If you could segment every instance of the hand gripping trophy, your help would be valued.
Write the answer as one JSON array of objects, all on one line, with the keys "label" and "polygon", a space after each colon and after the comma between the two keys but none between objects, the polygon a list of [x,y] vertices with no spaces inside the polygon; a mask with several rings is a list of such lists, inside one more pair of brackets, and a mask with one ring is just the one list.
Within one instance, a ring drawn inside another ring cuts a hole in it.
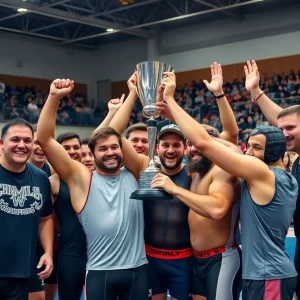
[{"label": "hand gripping trophy", "polygon": [[155,165],[154,158],[154,154],[156,142],[157,126],[158,121],[154,119],[160,116],[156,109],[156,104],[159,100],[158,90],[162,80],[164,72],[173,72],[173,67],[162,62],[154,61],[147,61],[138,64],[136,67],[137,73],[137,93],[143,106],[143,115],[149,119],[146,121],[147,126],[149,145],[149,153],[150,161],[148,166],[145,171],[141,172],[139,186],[140,184],[140,189],[132,193],[130,198],[138,200],[168,200],[174,198],[162,189],[152,189],[150,186],[153,177],[161,171]]}]

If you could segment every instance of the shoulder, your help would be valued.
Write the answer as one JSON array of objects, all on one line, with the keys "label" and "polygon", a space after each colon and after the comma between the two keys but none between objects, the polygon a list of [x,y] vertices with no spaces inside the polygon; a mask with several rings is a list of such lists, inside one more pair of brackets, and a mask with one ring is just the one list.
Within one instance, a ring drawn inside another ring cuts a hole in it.
[{"label": "shoulder", "polygon": [[48,180],[48,176],[47,175],[44,171],[37,167],[29,163],[27,163],[27,167],[29,172],[30,172],[39,178],[43,179],[44,180]]},{"label": "shoulder", "polygon": [[138,178],[136,178],[134,174],[128,169],[124,167],[120,169],[122,170],[121,171],[120,175],[124,178],[129,178],[134,179],[135,182],[138,182],[139,181]]},{"label": "shoulder", "polygon": [[212,177],[212,181],[215,180],[226,182],[231,181],[237,181],[238,179],[237,177],[225,171],[218,166],[215,165],[213,168],[211,175]]}]

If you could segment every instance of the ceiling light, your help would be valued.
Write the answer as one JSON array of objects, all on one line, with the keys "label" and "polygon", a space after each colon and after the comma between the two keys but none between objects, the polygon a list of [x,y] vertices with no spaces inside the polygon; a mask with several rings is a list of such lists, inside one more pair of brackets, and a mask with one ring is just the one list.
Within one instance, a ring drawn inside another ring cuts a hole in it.
[{"label": "ceiling light", "polygon": [[28,10],[24,8],[19,8],[18,7],[17,12],[21,12],[19,13],[23,12],[26,12]]},{"label": "ceiling light", "polygon": [[113,32],[115,30],[112,28],[107,28],[106,31],[109,32]]}]

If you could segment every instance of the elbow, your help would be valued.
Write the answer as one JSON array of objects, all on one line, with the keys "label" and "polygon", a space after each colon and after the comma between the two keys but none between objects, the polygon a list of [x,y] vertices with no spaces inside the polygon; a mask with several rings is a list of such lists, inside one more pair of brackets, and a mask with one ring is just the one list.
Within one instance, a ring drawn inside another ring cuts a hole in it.
[{"label": "elbow", "polygon": [[36,134],[37,141],[40,146],[46,146],[49,142],[51,139],[51,137],[50,136],[46,136],[48,135],[46,134],[39,133],[37,130],[37,136]]},{"label": "elbow", "polygon": [[199,138],[195,144],[194,143],[194,147],[204,153],[205,153],[205,150],[210,148],[209,147],[210,136],[209,139],[205,139]]},{"label": "elbow", "polygon": [[211,218],[214,220],[219,221],[217,220],[222,220],[225,216],[227,212],[227,210],[224,206],[223,208],[218,208],[214,209],[214,210],[211,215]]}]

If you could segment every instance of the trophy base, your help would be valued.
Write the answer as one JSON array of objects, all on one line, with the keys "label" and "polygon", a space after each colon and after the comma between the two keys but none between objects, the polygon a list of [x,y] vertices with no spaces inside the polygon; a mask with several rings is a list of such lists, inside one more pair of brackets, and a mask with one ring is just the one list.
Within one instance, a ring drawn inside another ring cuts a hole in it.
[{"label": "trophy base", "polygon": [[130,199],[141,200],[147,200],[145,201],[152,200],[161,200],[159,201],[165,200],[169,200],[173,199],[173,196],[161,189],[142,189],[134,191],[131,195],[130,198]]}]

